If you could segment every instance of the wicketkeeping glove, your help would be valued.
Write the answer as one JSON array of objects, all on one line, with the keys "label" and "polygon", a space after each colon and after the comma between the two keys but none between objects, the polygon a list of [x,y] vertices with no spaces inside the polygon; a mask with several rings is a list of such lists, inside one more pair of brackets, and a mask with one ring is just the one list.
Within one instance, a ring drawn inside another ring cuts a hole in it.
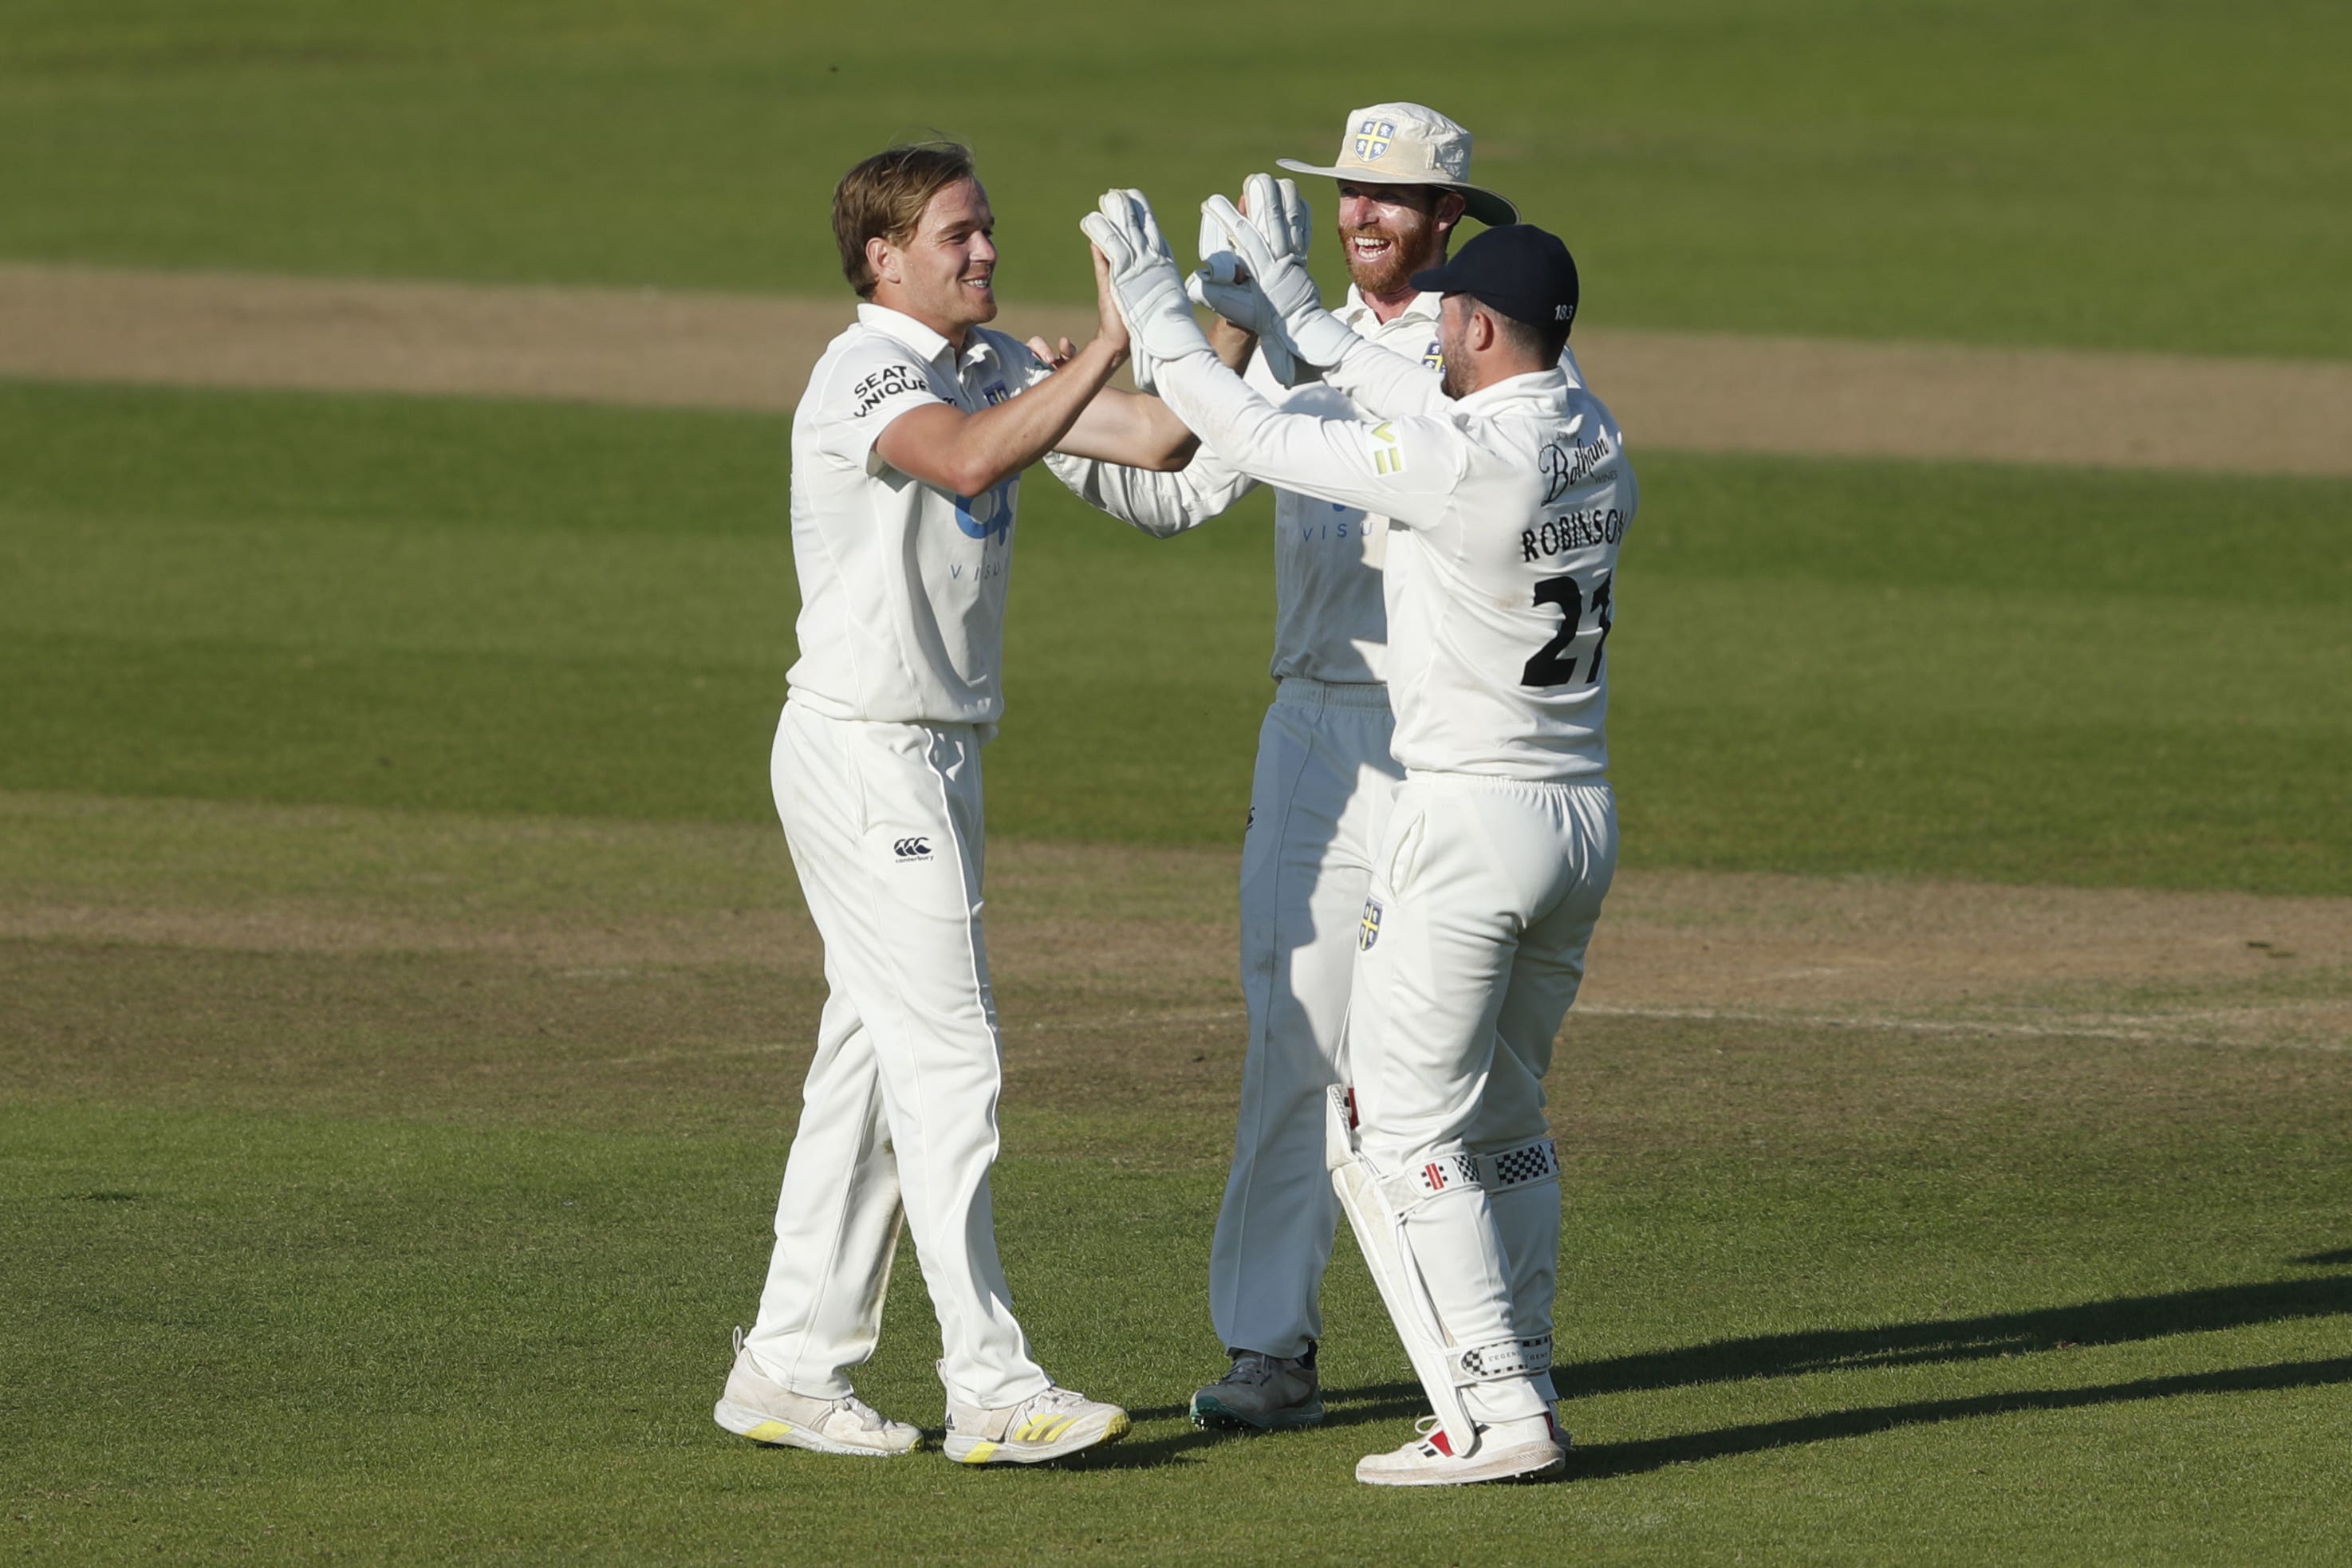
[{"label": "wicketkeeping glove", "polygon": [[1171,360],[1210,351],[1207,340],[1194,318],[1180,274],[1145,196],[1138,190],[1114,188],[1101,198],[1098,211],[1083,216],[1080,227],[1108,258],[1114,294],[1133,342],[1134,361],[1139,368],[1147,354],[1155,359]]},{"label": "wicketkeeping glove", "polygon": [[1357,342],[1356,334],[1322,308],[1318,291],[1302,261],[1307,244],[1305,203],[1295,203],[1295,216],[1277,202],[1265,204],[1272,238],[1253,221],[1261,204],[1252,196],[1253,217],[1244,217],[1224,196],[1213,195],[1202,205],[1204,222],[1221,228],[1227,247],[1234,254],[1278,318],[1291,347],[1305,363],[1319,368],[1334,366]]},{"label": "wicketkeeping glove", "polygon": [[[1259,351],[1275,378],[1283,386],[1296,386],[1315,378],[1313,371],[1298,363],[1279,317],[1227,240],[1224,226],[1214,208],[1203,203],[1200,243],[1201,268],[1186,279],[1190,298],[1260,339]],[[1291,253],[1303,264],[1312,229],[1311,215],[1294,181],[1252,174],[1244,183],[1245,220],[1266,239],[1269,249]]]}]

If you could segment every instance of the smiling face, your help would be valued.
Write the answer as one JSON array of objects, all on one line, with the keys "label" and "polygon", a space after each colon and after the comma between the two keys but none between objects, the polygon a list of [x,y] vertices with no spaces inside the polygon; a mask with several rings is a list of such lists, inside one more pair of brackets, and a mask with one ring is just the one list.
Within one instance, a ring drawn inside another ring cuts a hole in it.
[{"label": "smiling face", "polygon": [[961,348],[970,328],[993,320],[999,310],[992,284],[998,254],[992,238],[994,215],[978,181],[965,178],[943,187],[931,197],[904,246],[878,237],[868,242],[868,255],[876,279],[874,302],[899,310],[929,326]]},{"label": "smiling face", "polygon": [[1455,193],[1421,185],[1376,184],[1344,180],[1339,183],[1339,231],[1349,275],[1359,290],[1366,296],[1390,296],[1409,290],[1412,273],[1437,266],[1444,260],[1449,234],[1461,216],[1464,199]]}]

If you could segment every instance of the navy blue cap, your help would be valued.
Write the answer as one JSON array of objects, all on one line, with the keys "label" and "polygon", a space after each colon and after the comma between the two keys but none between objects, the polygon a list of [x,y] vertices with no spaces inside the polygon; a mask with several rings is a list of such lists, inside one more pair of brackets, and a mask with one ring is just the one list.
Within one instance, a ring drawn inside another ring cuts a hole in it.
[{"label": "navy blue cap", "polygon": [[1437,267],[1412,274],[1410,283],[1418,290],[1443,294],[1465,293],[1512,320],[1548,329],[1566,330],[1571,324],[1580,298],[1578,272],[1572,257],[1560,238],[1533,225],[1515,224],[1486,228],[1470,238],[1453,258]]}]

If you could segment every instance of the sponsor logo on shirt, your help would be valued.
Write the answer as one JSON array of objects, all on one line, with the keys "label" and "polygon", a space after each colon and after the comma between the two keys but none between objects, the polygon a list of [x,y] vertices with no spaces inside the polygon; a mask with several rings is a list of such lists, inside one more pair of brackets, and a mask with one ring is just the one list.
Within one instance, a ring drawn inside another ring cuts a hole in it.
[{"label": "sponsor logo on shirt", "polygon": [[897,839],[893,846],[893,856],[901,862],[932,859],[933,853],[926,837],[913,836]]},{"label": "sponsor logo on shirt", "polygon": [[1009,478],[979,497],[955,496],[955,515],[958,527],[967,537],[1001,542],[1007,537],[1014,510],[1014,495],[1018,483],[1018,475]]},{"label": "sponsor logo on shirt", "polygon": [[1603,462],[1614,454],[1612,444],[1605,436],[1588,445],[1567,446],[1556,441],[1548,445],[1540,456],[1540,467],[1546,481],[1545,504],[1549,505],[1570,489],[1592,481]]},{"label": "sponsor logo on shirt", "polygon": [[851,417],[861,418],[888,399],[911,393],[931,393],[929,381],[919,370],[905,363],[890,363],[869,374],[853,385],[850,395],[857,401]]}]

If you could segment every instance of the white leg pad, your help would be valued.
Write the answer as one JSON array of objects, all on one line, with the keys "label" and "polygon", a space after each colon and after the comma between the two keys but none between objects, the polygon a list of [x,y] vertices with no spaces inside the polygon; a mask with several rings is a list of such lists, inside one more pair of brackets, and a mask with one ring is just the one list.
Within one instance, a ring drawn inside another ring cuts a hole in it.
[{"label": "white leg pad", "polygon": [[1450,1155],[1408,1175],[1386,1176],[1363,1154],[1356,1141],[1347,1088],[1337,1085],[1330,1090],[1326,1153],[1338,1195],[1383,1300],[1454,1455],[1467,1457],[1477,1448],[1477,1425],[1464,1399],[1464,1389],[1481,1383],[1534,1379],[1549,1371],[1549,1339],[1526,1340],[1506,1333],[1465,1345],[1448,1333],[1417,1257],[1407,1216],[1439,1193],[1476,1189],[1476,1161],[1470,1155]]},{"label": "white leg pad", "polygon": [[[1552,1140],[1546,1138],[1498,1150],[1475,1153],[1507,1262],[1513,1331],[1523,1341],[1551,1343],[1560,1231],[1559,1167]],[[1548,1371],[1537,1377],[1538,1393],[1549,1403],[1557,1399],[1557,1390]]]}]

